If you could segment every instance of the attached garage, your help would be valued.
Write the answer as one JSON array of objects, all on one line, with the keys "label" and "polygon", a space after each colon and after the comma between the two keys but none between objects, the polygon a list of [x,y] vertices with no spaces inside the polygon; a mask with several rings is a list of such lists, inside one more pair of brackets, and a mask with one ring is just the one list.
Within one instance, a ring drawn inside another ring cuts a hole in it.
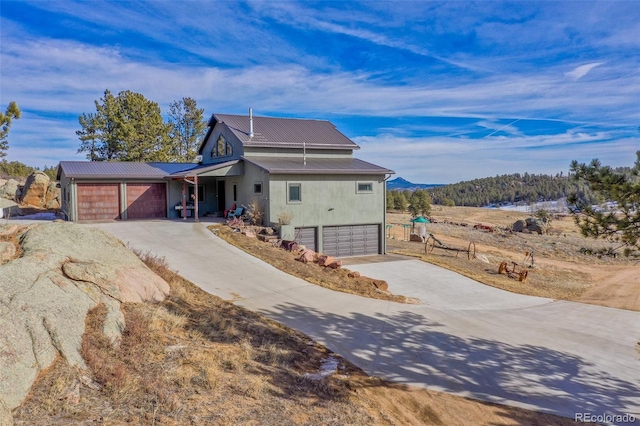
[{"label": "attached garage", "polygon": [[299,228],[295,228],[295,241],[299,244],[301,244],[311,250],[316,251],[317,244],[316,243],[317,227],[301,227]]},{"label": "attached garage", "polygon": [[350,256],[373,255],[380,253],[380,236],[379,225],[348,225],[346,226],[329,226],[323,227],[322,233],[323,241],[323,254],[339,257]]},{"label": "attached garage", "polygon": [[107,220],[120,219],[120,184],[116,183],[77,183],[77,208],[78,220]]},{"label": "attached garage", "polygon": [[127,219],[167,218],[166,183],[127,183],[126,185],[126,204],[127,202],[126,215]]}]

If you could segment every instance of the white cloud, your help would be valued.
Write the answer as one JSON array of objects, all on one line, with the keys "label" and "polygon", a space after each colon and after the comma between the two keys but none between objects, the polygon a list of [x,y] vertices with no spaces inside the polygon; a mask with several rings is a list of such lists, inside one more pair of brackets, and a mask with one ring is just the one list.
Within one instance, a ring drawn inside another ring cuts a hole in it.
[{"label": "white cloud", "polygon": [[565,73],[565,76],[575,81],[579,80],[590,72],[594,68],[600,66],[605,62],[595,62],[579,66],[575,68],[571,71]]}]

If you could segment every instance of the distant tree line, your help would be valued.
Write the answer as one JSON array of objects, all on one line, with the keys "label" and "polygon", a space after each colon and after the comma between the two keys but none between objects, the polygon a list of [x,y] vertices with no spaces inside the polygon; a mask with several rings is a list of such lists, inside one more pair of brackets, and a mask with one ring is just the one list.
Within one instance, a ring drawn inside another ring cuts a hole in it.
[{"label": "distant tree line", "polygon": [[426,216],[430,215],[431,209],[431,198],[426,190],[422,189],[418,189],[413,191],[407,190],[399,191],[401,190],[388,190],[386,199],[387,205],[387,210],[395,210],[404,212],[408,210],[414,217],[419,215]]},{"label": "distant tree line", "polygon": [[588,185],[584,182],[573,179],[560,173],[554,176],[523,173],[525,174],[510,174],[471,180],[433,188],[428,190],[433,204],[453,206],[466,206],[477,207],[515,203],[529,204],[534,202],[556,200],[573,195],[582,202],[596,204],[599,200],[598,196],[590,190]]},{"label": "distant tree line", "polygon": [[[23,178],[28,176],[35,171],[41,169],[32,167],[17,161],[12,161],[0,160],[0,178]],[[57,166],[52,166],[50,167],[46,166],[41,170],[48,175],[51,180],[56,180],[57,170]]]},{"label": "distant tree line", "polygon": [[78,152],[86,153],[87,160],[96,161],[189,162],[195,161],[198,145],[206,131],[207,124],[203,116],[204,110],[197,107],[196,101],[191,98],[183,98],[170,104],[168,121],[164,121],[158,104],[147,99],[141,94],[127,90],[114,95],[107,89],[100,100],[93,101],[97,110],[92,113],[84,113],[78,118],[81,129],[76,132],[81,142]]}]

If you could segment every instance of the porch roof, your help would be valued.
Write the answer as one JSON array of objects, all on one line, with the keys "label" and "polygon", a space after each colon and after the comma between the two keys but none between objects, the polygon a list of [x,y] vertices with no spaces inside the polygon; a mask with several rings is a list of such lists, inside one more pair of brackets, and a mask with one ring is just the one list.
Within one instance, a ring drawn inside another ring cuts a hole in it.
[{"label": "porch roof", "polygon": [[205,177],[210,176],[223,176],[228,174],[232,167],[241,161],[237,159],[229,161],[213,164],[201,165],[197,165],[194,167],[171,174],[170,177],[175,178],[182,178],[190,176],[201,176]]}]

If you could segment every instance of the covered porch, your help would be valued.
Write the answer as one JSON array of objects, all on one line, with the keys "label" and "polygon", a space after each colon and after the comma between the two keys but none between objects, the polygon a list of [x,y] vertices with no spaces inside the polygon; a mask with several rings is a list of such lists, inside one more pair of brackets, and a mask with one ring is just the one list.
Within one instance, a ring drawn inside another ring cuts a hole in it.
[{"label": "covered porch", "polygon": [[168,218],[173,219],[178,218],[182,219],[193,218],[196,222],[205,217],[221,217],[224,211],[237,201],[237,183],[244,173],[244,164],[240,159],[216,164],[198,166],[188,170],[175,173],[169,176],[168,195]]}]

